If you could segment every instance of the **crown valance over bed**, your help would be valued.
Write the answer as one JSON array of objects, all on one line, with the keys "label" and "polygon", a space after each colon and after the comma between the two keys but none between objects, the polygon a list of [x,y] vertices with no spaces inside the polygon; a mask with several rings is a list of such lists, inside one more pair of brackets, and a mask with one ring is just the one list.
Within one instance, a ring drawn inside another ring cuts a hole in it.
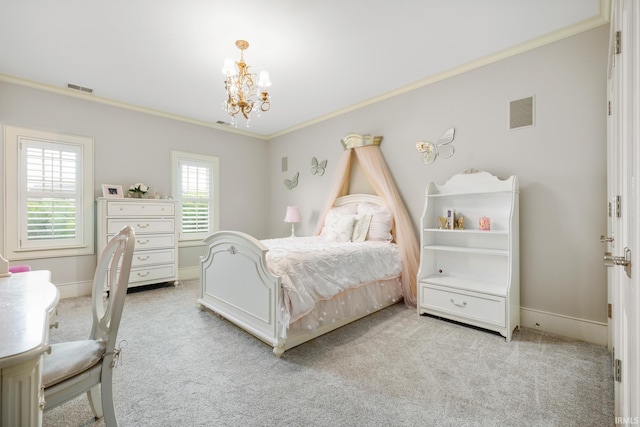
[{"label": "crown valance over bed", "polygon": [[325,218],[337,198],[349,194],[352,159],[357,159],[367,178],[377,195],[383,198],[393,218],[393,235],[398,247],[403,262],[402,281],[404,298],[407,305],[416,306],[416,284],[419,259],[419,247],[410,217],[396,187],[395,183],[380,149],[381,137],[351,133],[344,137],[341,141],[345,149],[338,163],[336,175],[332,184],[326,204],[317,224],[314,234],[319,235],[325,222]]}]

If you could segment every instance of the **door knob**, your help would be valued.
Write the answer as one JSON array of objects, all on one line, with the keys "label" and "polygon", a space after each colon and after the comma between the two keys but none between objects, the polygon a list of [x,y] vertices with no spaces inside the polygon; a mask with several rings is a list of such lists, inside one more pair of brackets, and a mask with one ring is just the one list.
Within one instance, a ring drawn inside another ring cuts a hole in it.
[{"label": "door knob", "polygon": [[630,278],[631,276],[631,250],[627,247],[625,247],[625,256],[614,256],[609,252],[604,252],[604,263],[605,267],[612,267],[618,265],[624,267],[626,275]]}]

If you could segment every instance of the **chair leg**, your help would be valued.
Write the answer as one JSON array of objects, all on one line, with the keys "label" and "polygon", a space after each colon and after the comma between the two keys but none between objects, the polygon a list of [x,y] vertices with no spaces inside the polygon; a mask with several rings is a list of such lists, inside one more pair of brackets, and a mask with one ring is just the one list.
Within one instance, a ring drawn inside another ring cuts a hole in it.
[{"label": "chair leg", "polygon": [[87,391],[87,395],[89,402],[91,408],[96,418],[103,418],[103,409],[101,395],[101,388],[100,383]]},{"label": "chair leg", "polygon": [[113,403],[112,382],[112,373],[111,369],[103,367],[103,372],[101,386],[101,392],[102,404],[104,415],[105,427],[117,427],[118,424]]}]

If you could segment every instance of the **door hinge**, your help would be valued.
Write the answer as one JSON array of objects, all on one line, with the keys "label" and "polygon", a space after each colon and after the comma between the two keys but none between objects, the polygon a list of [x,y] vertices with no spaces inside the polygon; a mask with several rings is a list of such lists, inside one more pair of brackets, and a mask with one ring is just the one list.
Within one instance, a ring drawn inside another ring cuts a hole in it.
[{"label": "door hinge", "polygon": [[607,306],[607,316],[610,320],[612,317],[612,304],[609,303]]},{"label": "door hinge", "polygon": [[619,196],[615,196],[614,199],[613,212],[614,216],[620,218],[621,216],[621,196],[617,195]]},{"label": "door hinge", "polygon": [[620,31],[616,31],[615,36],[615,54],[620,54],[621,52],[621,33]]},{"label": "door hinge", "polygon": [[608,115],[611,116],[611,101],[608,101]]},{"label": "door hinge", "polygon": [[614,379],[617,383],[622,381],[622,363],[620,359],[615,359],[614,362],[614,368],[613,366],[614,374]]}]

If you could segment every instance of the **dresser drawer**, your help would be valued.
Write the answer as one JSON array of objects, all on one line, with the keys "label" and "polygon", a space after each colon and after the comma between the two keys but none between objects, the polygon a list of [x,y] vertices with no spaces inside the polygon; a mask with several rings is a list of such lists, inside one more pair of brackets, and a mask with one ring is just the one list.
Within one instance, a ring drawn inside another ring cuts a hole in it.
[{"label": "dresser drawer", "polygon": [[421,295],[420,306],[429,310],[436,311],[444,315],[449,314],[461,318],[472,319],[481,322],[501,327],[505,327],[505,299],[500,297],[495,296],[462,291],[440,288],[436,286],[421,283]]},{"label": "dresser drawer", "polygon": [[132,267],[144,266],[156,264],[160,264],[173,263],[175,258],[175,253],[174,249],[166,249],[162,250],[153,250],[135,251],[132,260]]},{"label": "dresser drawer", "polygon": [[[175,246],[175,234],[159,234],[157,235],[142,235],[136,236],[135,243],[135,250],[152,249],[166,248],[170,248]],[[108,243],[114,235],[110,235],[106,237]]]},{"label": "dresser drawer", "polygon": [[174,209],[174,203],[164,202],[136,202],[107,202],[107,216],[121,216],[125,217],[138,216],[172,216],[175,214]]},{"label": "dresser drawer", "polygon": [[116,234],[125,226],[130,225],[134,228],[136,235],[150,233],[175,233],[175,223],[173,218],[160,219],[148,218],[143,218],[117,219],[109,218],[107,221],[107,233],[112,234]]},{"label": "dresser drawer", "polygon": [[166,281],[170,281],[175,279],[175,271],[173,263],[173,265],[146,267],[132,267],[130,272],[129,283],[133,283],[145,281],[155,281],[159,282]]}]

